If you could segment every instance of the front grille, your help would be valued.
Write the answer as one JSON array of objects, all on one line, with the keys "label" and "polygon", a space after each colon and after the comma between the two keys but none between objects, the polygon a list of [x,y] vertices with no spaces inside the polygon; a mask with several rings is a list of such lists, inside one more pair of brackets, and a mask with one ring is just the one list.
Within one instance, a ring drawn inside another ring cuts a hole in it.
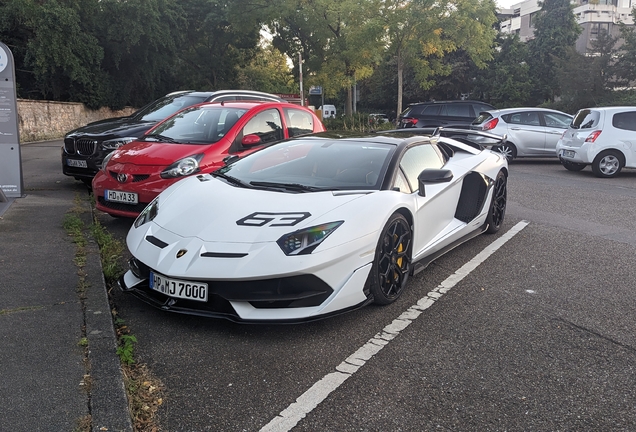
[{"label": "front grille", "polygon": [[97,149],[97,145],[98,141],[89,139],[79,139],[75,141],[75,149],[78,155],[89,156],[93,155]]},{"label": "front grille", "polygon": [[[143,181],[149,178],[151,176],[148,174],[134,174],[133,177],[132,182],[134,183]],[[117,179],[118,175],[118,173],[114,171],[109,171],[109,175],[110,174],[112,178]]]},{"label": "front grille", "polygon": [[140,213],[149,203],[139,203],[135,205],[118,203],[116,202],[107,201],[102,197],[98,197],[98,200],[101,205],[108,208],[119,211],[132,212]]},{"label": "front grille", "polygon": [[65,138],[64,141],[64,149],[67,154],[75,154],[75,140],[72,138]]}]

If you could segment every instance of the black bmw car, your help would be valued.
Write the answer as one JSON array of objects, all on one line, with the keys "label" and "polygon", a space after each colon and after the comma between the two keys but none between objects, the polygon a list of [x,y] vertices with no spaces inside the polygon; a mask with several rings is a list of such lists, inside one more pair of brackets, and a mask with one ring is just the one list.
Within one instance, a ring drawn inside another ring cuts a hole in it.
[{"label": "black bmw car", "polygon": [[138,138],[163,119],[186,107],[202,102],[240,100],[285,101],[279,97],[271,94],[246,90],[222,90],[209,92],[182,91],[171,93],[149,104],[127,117],[112,118],[91,123],[70,132],[65,136],[61,154],[63,173],[76,179],[81,180],[90,186],[92,180],[101,167],[104,158],[112,151]]}]

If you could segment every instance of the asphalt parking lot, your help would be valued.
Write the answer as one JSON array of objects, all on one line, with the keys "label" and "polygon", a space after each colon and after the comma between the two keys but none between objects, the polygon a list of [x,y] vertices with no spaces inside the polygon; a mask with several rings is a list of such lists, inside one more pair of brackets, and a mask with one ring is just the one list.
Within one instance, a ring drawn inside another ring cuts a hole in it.
[{"label": "asphalt parking lot", "polygon": [[[157,421],[166,430],[290,430],[376,430],[632,430],[636,428],[636,377],[634,367],[636,295],[633,291],[636,212],[636,172],[626,169],[619,178],[608,180],[594,178],[589,168],[576,174],[565,170],[555,161],[535,159],[514,161],[510,168],[508,213],[505,226],[497,236],[483,235],[447,254],[411,280],[405,295],[390,307],[369,307],[324,321],[295,326],[249,325],[163,313],[133,299],[113,290],[116,307],[138,338],[138,355],[166,385],[167,396]],[[524,220],[529,224],[430,306],[342,383],[335,383],[342,363],[496,240]],[[99,220],[122,241],[131,222],[102,215]]]},{"label": "asphalt parking lot", "polygon": [[[329,431],[378,430],[403,431],[445,430],[462,431],[573,430],[636,431],[635,319],[636,307],[634,252],[636,247],[636,170],[626,170],[616,179],[596,179],[588,168],[578,174],[564,170],[556,161],[534,159],[515,161],[510,166],[508,205],[505,225],[497,235],[482,235],[448,253],[412,279],[401,299],[386,307],[371,306],[326,320],[299,325],[244,325],[218,320],[172,314],[157,310],[115,289],[111,291],[115,308],[137,338],[136,354],[166,386],[165,396],[156,421],[164,431]],[[122,242],[132,221],[99,214],[99,221]],[[55,180],[74,188],[74,181],[59,173]]]}]

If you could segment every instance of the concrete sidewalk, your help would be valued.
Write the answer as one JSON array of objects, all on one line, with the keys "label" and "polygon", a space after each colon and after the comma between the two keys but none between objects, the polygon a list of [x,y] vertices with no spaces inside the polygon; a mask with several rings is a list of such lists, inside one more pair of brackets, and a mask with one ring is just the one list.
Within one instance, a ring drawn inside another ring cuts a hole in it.
[{"label": "concrete sidewalk", "polygon": [[[76,213],[87,228],[91,221],[91,211],[86,188],[83,184],[63,175],[61,171],[60,152],[61,140],[22,145],[24,197],[0,203],[0,366],[2,370],[0,384],[0,430],[16,431],[65,431],[84,430],[80,426],[90,420],[94,431],[132,431],[132,426],[125,393],[121,368],[116,352],[116,340],[97,247],[90,237],[85,250],[86,261],[81,270],[75,262],[76,246],[63,227],[65,216],[73,206],[82,211]],[[78,289],[81,276],[87,285],[83,296]]]}]

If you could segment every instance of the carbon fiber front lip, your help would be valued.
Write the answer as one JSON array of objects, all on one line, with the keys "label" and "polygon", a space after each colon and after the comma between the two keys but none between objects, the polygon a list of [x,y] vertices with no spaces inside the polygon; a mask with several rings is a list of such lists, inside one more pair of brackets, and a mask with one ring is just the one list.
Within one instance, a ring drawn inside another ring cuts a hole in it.
[{"label": "carbon fiber front lip", "polygon": [[[127,287],[124,281],[124,277],[122,276],[118,279],[117,283],[122,292],[131,294],[140,300],[156,308],[169,312],[205,317],[225,319],[236,323],[251,324],[293,324],[316,321],[339,315],[364,307],[374,301],[372,296],[357,305],[327,314],[296,319],[264,320],[247,320],[240,318],[228,302],[228,306],[232,309],[232,312],[213,311],[177,306],[177,300],[166,296],[163,302],[148,293],[143,288],[149,289],[146,284],[142,284],[142,289],[135,287]],[[163,294],[157,293],[157,296],[163,296]]]}]

